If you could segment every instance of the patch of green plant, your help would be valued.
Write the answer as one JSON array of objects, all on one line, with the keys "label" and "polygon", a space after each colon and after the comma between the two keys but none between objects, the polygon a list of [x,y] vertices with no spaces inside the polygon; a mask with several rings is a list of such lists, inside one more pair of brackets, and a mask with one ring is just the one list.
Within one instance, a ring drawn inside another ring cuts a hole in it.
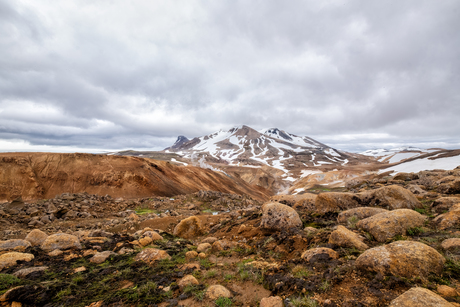
[{"label": "patch of green plant", "polygon": [[233,279],[235,276],[233,274],[227,273],[228,274],[224,274],[224,279],[225,281],[229,281]]},{"label": "patch of green plant", "polygon": [[207,259],[200,259],[199,261],[201,266],[206,267],[204,268],[208,269],[214,266],[214,263],[213,263]]},{"label": "patch of green plant", "polygon": [[0,274],[0,290],[5,290],[17,285],[21,284],[21,280],[15,276],[14,275],[6,274]]},{"label": "patch of green plant", "polygon": [[308,297],[304,296],[303,297],[297,296],[299,297],[292,297],[290,298],[290,302],[293,306],[298,307],[317,307],[318,305],[318,303],[314,300]]},{"label": "patch of green plant", "polygon": [[331,288],[331,284],[326,280],[324,280],[319,287],[319,291],[320,290],[324,292],[326,292]]},{"label": "patch of green plant", "polygon": [[215,277],[217,275],[217,271],[215,270],[209,270],[211,271],[207,271],[205,274],[204,278],[206,278],[206,279]]},{"label": "patch of green plant", "polygon": [[77,275],[76,277],[72,278],[72,284],[73,284],[77,285],[85,280],[85,277],[82,275]]},{"label": "patch of green plant", "polygon": [[193,270],[192,276],[193,276],[197,279],[201,279],[203,276],[202,272],[199,270],[195,270],[194,272]]},{"label": "patch of green plant", "polygon": [[445,258],[446,258],[445,268],[444,273],[451,278],[455,278],[457,279],[460,274],[460,259],[449,253],[448,253]]},{"label": "patch of green plant", "polygon": [[299,278],[305,278],[311,275],[311,272],[307,269],[300,265],[296,265],[292,270],[292,273],[294,277]]},{"label": "patch of green plant", "polygon": [[204,300],[206,291],[204,290],[200,290],[202,291],[197,291],[193,292],[193,293],[195,300],[200,301],[200,302]]},{"label": "patch of green plant", "polygon": [[364,230],[364,235],[367,240],[372,241],[373,239],[373,237],[369,232],[365,231]]},{"label": "patch of green plant", "polygon": [[231,299],[229,298],[223,297],[219,297],[215,302],[216,306],[221,307],[231,307],[233,303]]},{"label": "patch of green plant", "polygon": [[407,234],[411,236],[418,235],[425,232],[423,228],[421,227],[414,227],[407,229]]},{"label": "patch of green plant", "polygon": [[266,245],[274,241],[274,238],[273,237],[269,237],[269,238],[265,240],[264,244],[262,246],[264,249],[266,246]]},{"label": "patch of green plant", "polygon": [[250,273],[246,270],[242,270],[239,272],[239,276],[242,281],[248,280],[250,277]]},{"label": "patch of green plant", "polygon": [[417,212],[421,214],[425,214],[423,215],[427,214],[426,209],[424,208],[415,208],[414,210]]},{"label": "patch of green plant", "polygon": [[234,251],[237,253],[241,256],[246,256],[254,253],[254,250],[251,248],[236,247],[235,249],[234,247]]},{"label": "patch of green plant", "polygon": [[359,221],[359,218],[356,216],[354,215],[352,216],[347,219],[347,223],[348,227],[353,228],[351,229],[356,229],[356,225]]},{"label": "patch of green plant", "polygon": [[136,214],[139,215],[143,215],[153,213],[158,214],[158,211],[147,208],[138,208],[136,209],[135,210]]},{"label": "patch of green plant", "polygon": [[400,234],[397,235],[391,240],[394,241],[407,240],[407,237],[404,236]]},{"label": "patch of green plant", "polygon": [[230,255],[231,255],[232,251],[230,250],[223,250],[219,252],[219,255],[222,257],[226,257]]},{"label": "patch of green plant", "polygon": [[65,288],[67,289],[64,289],[58,292],[54,298],[58,301],[62,301],[65,297],[69,296],[72,292],[70,288]]}]

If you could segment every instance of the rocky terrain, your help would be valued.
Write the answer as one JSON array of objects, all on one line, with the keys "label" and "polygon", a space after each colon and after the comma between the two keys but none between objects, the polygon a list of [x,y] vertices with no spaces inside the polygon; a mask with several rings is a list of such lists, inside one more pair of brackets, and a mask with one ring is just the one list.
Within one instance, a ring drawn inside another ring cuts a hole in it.
[{"label": "rocky terrain", "polygon": [[296,306],[460,306],[460,168],[449,171],[438,170],[394,175],[376,174],[348,179],[342,188],[327,188],[318,186],[300,191],[295,195],[277,195],[266,201],[243,193],[204,190],[173,196],[141,196],[137,197],[99,196],[92,193],[66,193],[44,199],[8,201],[0,204],[0,306]]}]

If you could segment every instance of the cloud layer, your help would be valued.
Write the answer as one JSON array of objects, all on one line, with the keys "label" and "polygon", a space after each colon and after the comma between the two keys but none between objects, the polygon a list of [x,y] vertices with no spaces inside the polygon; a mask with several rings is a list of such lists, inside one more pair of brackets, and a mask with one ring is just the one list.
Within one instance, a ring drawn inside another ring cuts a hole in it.
[{"label": "cloud layer", "polygon": [[161,149],[172,144],[177,135],[200,136],[222,128],[245,124],[255,128],[278,127],[295,134],[312,136],[322,142],[347,150],[358,150],[373,147],[409,144],[425,147],[441,147],[460,148],[460,35],[460,3],[456,1],[291,1],[136,1],[106,0],[98,1],[4,0],[0,5],[0,150],[54,148],[111,150],[128,148]]}]

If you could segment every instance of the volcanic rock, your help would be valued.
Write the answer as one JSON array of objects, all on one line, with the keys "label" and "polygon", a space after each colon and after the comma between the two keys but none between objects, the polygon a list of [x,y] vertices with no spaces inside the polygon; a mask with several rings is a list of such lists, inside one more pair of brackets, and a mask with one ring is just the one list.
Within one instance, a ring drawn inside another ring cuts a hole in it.
[{"label": "volcanic rock", "polygon": [[368,231],[379,242],[383,242],[397,235],[405,235],[408,229],[414,227],[422,226],[427,218],[427,217],[413,210],[407,209],[400,209],[392,211],[379,213],[363,220],[359,221],[356,226],[361,229]]},{"label": "volcanic rock", "polygon": [[444,229],[455,227],[459,225],[460,225],[460,204],[455,204],[457,205],[452,206],[448,212],[444,214],[438,216],[432,221],[439,226],[438,227],[438,228],[443,230]]},{"label": "volcanic rock", "polygon": [[369,206],[376,206],[381,207],[392,210],[405,208],[409,209],[422,208],[422,205],[412,193],[408,190],[396,185],[390,185],[378,189],[363,193],[362,196],[363,201]]},{"label": "volcanic rock", "polygon": [[141,261],[145,262],[149,264],[153,264],[156,260],[157,261],[165,259],[171,259],[171,258],[166,251],[161,250],[153,248],[146,248],[136,255],[135,260],[136,261]]},{"label": "volcanic rock", "polygon": [[198,285],[199,283],[197,279],[193,276],[191,275],[187,275],[182,278],[182,279],[177,282],[179,283],[177,283],[180,289],[183,290],[186,286],[193,285]]},{"label": "volcanic rock", "polygon": [[305,251],[301,256],[301,258],[306,260],[308,262],[314,262],[322,260],[337,259],[339,258],[339,254],[333,250],[329,248],[319,247],[321,248],[313,248]]},{"label": "volcanic rock", "polygon": [[440,274],[443,270],[445,261],[444,257],[431,247],[423,243],[412,241],[397,241],[387,245],[379,246],[366,251],[358,257],[355,263],[357,268],[368,271],[377,272],[386,275],[391,274],[408,278],[420,277],[425,278],[430,274]]},{"label": "volcanic rock", "polygon": [[209,299],[214,300],[218,299],[220,297],[224,297],[229,298],[231,297],[231,293],[228,289],[223,286],[219,285],[212,285],[207,289],[206,294],[206,295]]},{"label": "volcanic rock", "polygon": [[262,217],[260,227],[264,229],[275,230],[286,230],[292,228],[299,228],[302,226],[302,222],[297,212],[292,208],[288,206],[279,203],[273,202],[263,204],[262,209]]},{"label": "volcanic rock", "polygon": [[202,243],[197,246],[197,251],[198,253],[203,252],[207,252],[210,248],[211,250],[212,245],[208,243]]},{"label": "volcanic rock", "polygon": [[76,236],[63,233],[59,233],[48,236],[41,246],[41,249],[47,251],[52,251],[56,249],[64,250],[69,249],[81,249],[81,245],[79,240]]},{"label": "volcanic rock", "polygon": [[439,213],[443,213],[450,210],[454,205],[460,203],[460,198],[458,197],[440,197],[433,202],[432,207],[435,212]]},{"label": "volcanic rock", "polygon": [[442,248],[447,251],[452,252],[450,253],[460,254],[460,238],[452,238],[444,240],[441,244]]},{"label": "volcanic rock", "polygon": [[355,248],[359,250],[365,250],[369,248],[363,241],[363,238],[357,234],[340,225],[339,225],[336,230],[332,232],[329,238],[329,243],[342,247]]},{"label": "volcanic rock", "polygon": [[347,223],[347,222],[350,218],[355,217],[359,220],[361,220],[383,212],[387,212],[388,210],[380,208],[372,207],[358,207],[341,212],[338,217],[338,222],[341,223]]},{"label": "volcanic rock", "polygon": [[389,307],[415,307],[419,306],[430,307],[453,307],[453,305],[438,295],[431,291],[427,289],[419,287],[415,287],[405,292],[395,299],[390,303]]},{"label": "volcanic rock", "polygon": [[0,252],[9,251],[14,250],[20,252],[24,251],[26,248],[31,246],[30,242],[25,240],[17,239],[11,239],[13,240],[0,241]]},{"label": "volcanic rock", "polygon": [[262,298],[262,300],[260,302],[259,307],[284,307],[284,304],[282,298],[278,296],[270,296],[272,297]]},{"label": "volcanic rock", "polygon": [[191,216],[191,217],[184,219],[178,223],[174,229],[173,234],[180,237],[187,239],[195,238],[203,233],[203,228],[200,220],[195,216]]},{"label": "volcanic rock", "polygon": [[13,252],[10,252],[0,255],[0,272],[3,268],[15,265],[17,261],[30,261],[34,259],[34,255],[27,253]]},{"label": "volcanic rock", "polygon": [[339,211],[362,206],[362,202],[360,196],[356,194],[350,193],[330,192],[328,193],[321,193],[316,197],[315,204],[316,212],[323,214],[329,212]]},{"label": "volcanic rock", "polygon": [[115,255],[117,254],[111,251],[105,251],[103,252],[99,252],[95,254],[94,255],[93,257],[88,260],[93,263],[100,264],[106,261],[110,256]]},{"label": "volcanic rock", "polygon": [[38,229],[34,229],[26,236],[25,240],[29,242],[33,246],[40,246],[45,241],[48,236],[47,234],[42,231]]}]

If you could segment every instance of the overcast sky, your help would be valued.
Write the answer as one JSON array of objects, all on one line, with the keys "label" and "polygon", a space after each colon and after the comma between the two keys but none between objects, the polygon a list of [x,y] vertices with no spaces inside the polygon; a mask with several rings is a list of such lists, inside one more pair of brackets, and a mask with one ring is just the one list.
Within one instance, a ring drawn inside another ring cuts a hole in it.
[{"label": "overcast sky", "polygon": [[256,129],[276,127],[298,135],[305,135],[340,149],[353,151],[406,144],[424,147],[460,148],[460,0],[429,1],[340,1],[202,0],[164,1],[80,0],[63,1],[49,0],[0,0],[0,151],[25,150],[50,151],[88,151],[132,149],[159,150],[171,145],[179,134],[190,138],[245,124]]}]

